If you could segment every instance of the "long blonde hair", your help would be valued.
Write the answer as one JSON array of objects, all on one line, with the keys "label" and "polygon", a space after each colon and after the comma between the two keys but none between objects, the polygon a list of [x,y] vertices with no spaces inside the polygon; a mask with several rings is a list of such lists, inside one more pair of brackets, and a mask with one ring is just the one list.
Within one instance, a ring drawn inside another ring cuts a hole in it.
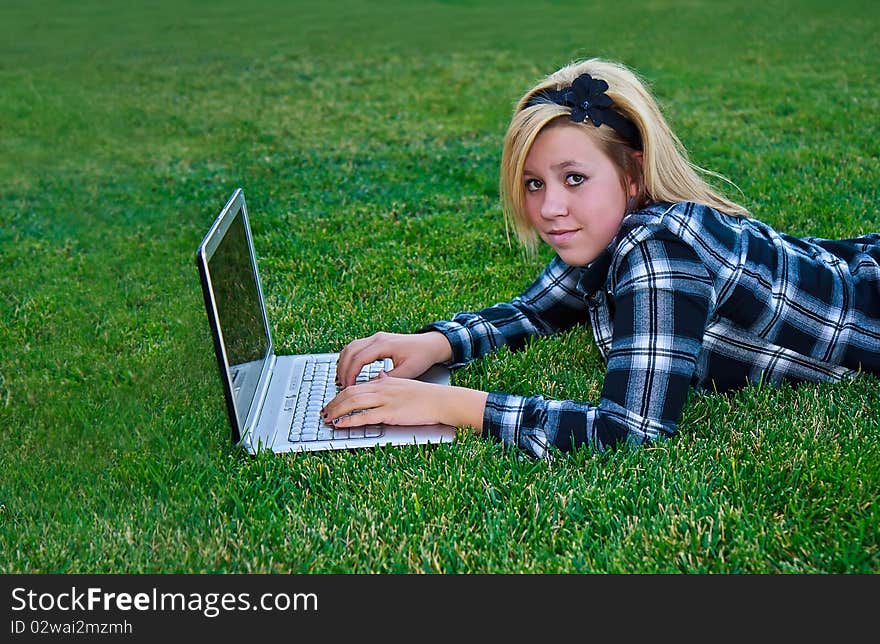
[{"label": "long blonde hair", "polygon": [[[710,185],[703,176],[710,176],[730,183],[725,177],[690,163],[686,149],[668,125],[655,100],[637,75],[621,64],[594,58],[570,64],[543,79],[519,100],[507,131],[503,147],[500,178],[500,192],[506,221],[512,224],[520,241],[530,250],[536,249],[539,239],[526,213],[523,169],[526,158],[536,137],[549,124],[563,121],[573,126],[582,127],[598,144],[616,166],[625,186],[627,179],[635,180],[639,188],[632,207],[637,209],[652,203],[689,201],[701,203],[733,215],[749,215],[747,208],[730,200]],[[596,128],[591,122],[575,123],[570,120],[570,108],[548,101],[539,101],[527,106],[533,95],[545,90],[556,90],[569,85],[584,72],[605,81],[609,86],[605,93],[613,100],[613,109],[631,121],[639,131],[642,143],[641,165],[634,159],[632,146],[607,124]]]}]

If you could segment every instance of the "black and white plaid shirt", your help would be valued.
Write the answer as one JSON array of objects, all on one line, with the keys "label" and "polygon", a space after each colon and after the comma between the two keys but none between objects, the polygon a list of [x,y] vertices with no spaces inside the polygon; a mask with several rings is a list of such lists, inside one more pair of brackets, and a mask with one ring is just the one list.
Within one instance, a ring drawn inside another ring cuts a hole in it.
[{"label": "black and white plaid shirt", "polygon": [[546,335],[589,322],[607,369],[599,405],[491,392],[485,407],[483,433],[542,458],[551,446],[567,451],[586,443],[600,451],[623,440],[638,444],[673,435],[691,385],[698,390],[724,391],[751,383],[790,381],[836,381],[865,372],[880,374],[880,233],[849,240],[802,239],[779,233],[757,220],[733,217],[695,203],[656,204],[626,217],[618,234],[604,255],[585,267],[570,267],[556,257],[525,292],[511,301],[429,325],[421,330],[440,330],[453,347],[452,367],[459,367],[505,344],[515,350],[531,335]]}]

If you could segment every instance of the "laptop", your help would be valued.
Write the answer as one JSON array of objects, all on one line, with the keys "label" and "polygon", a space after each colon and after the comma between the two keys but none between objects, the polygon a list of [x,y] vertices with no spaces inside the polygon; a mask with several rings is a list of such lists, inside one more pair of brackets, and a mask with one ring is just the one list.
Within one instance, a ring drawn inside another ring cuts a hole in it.
[{"label": "laptop", "polygon": [[[243,190],[238,187],[224,206],[198,248],[196,256],[208,319],[212,335],[233,443],[254,455],[265,449],[278,453],[361,448],[385,445],[414,445],[450,442],[455,438],[456,428],[446,425],[372,425],[360,428],[340,429],[325,425],[318,411],[336,395],[335,370],[338,353],[294,355],[276,355],[263,295]],[[437,364],[418,379],[445,385],[451,381],[449,369]],[[384,359],[365,366],[358,377],[359,382],[377,376],[379,371],[394,368],[391,359]]]}]

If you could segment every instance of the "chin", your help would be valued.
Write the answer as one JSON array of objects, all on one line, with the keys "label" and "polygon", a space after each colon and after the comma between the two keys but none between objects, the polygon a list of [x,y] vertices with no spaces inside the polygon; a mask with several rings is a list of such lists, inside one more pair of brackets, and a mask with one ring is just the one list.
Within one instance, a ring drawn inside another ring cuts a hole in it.
[{"label": "chin", "polygon": [[569,266],[576,267],[585,266],[596,259],[598,257],[598,253],[574,249],[564,249],[556,248],[554,249],[561,259]]}]

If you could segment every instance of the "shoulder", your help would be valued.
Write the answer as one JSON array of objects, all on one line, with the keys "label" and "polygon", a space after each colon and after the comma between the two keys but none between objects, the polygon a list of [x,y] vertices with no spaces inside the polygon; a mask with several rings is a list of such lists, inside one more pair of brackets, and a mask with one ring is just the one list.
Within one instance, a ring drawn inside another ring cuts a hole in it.
[{"label": "shoulder", "polygon": [[735,253],[738,248],[745,218],[724,213],[703,204],[691,202],[655,203],[625,217],[616,240],[616,254],[623,257],[635,248],[653,241],[662,244],[682,244],[692,249],[697,256],[702,257],[707,255]]},{"label": "shoulder", "polygon": [[617,238],[609,274],[612,291],[635,284],[648,285],[686,291],[712,284],[719,271],[732,262],[739,261],[741,223],[736,216],[727,215],[702,204],[684,202],[655,204],[627,216],[623,221]]}]

